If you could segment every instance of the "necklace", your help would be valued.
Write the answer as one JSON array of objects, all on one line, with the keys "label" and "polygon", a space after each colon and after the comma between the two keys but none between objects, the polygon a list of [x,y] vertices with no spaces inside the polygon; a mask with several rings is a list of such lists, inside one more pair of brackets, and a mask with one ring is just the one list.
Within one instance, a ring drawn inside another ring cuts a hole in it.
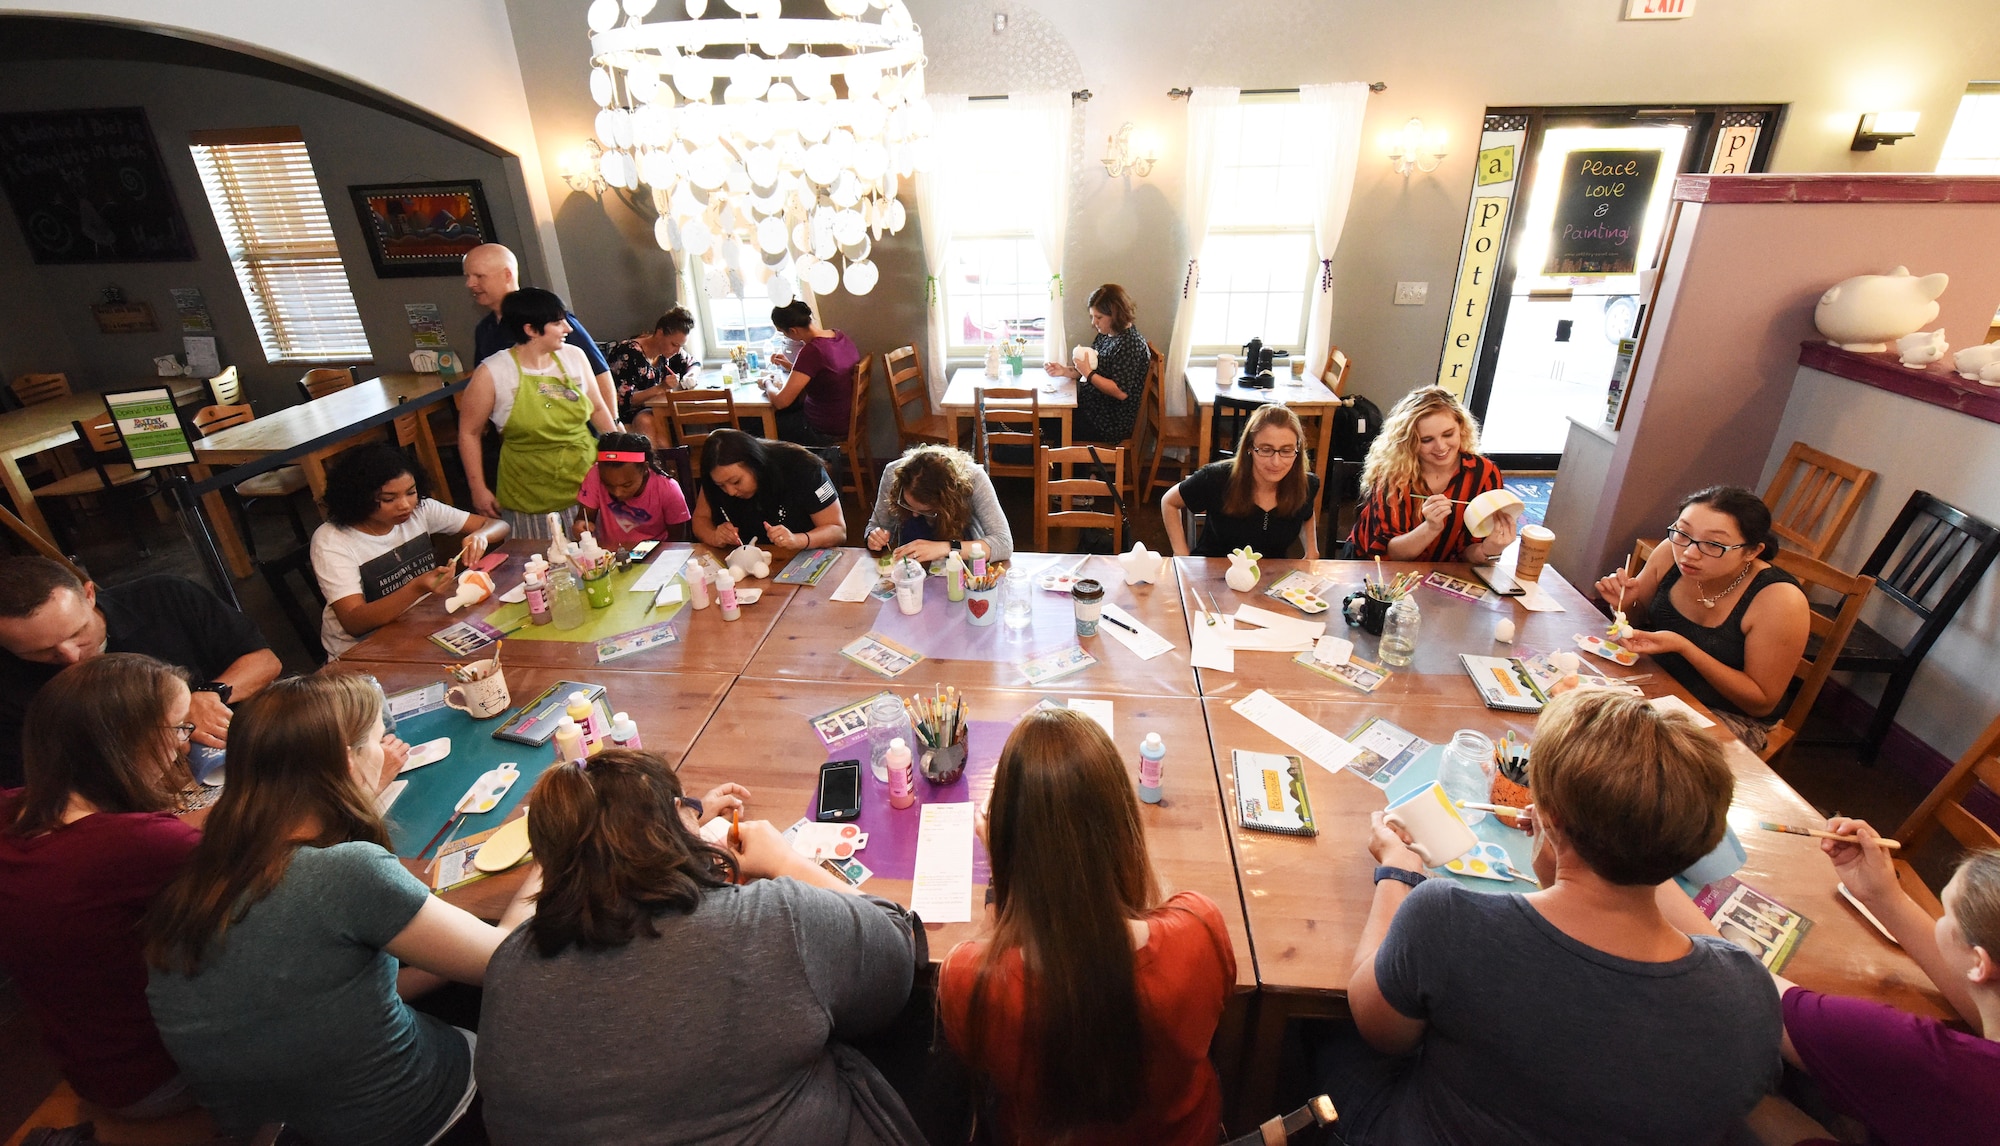
[{"label": "necklace", "polygon": [[1705,609],[1712,609],[1716,607],[1721,599],[1729,594],[1751,573],[1752,563],[1746,562],[1743,569],[1735,579],[1721,591],[1711,596],[1703,595],[1701,591],[1706,588],[1705,583],[1697,580],[1697,600]]}]

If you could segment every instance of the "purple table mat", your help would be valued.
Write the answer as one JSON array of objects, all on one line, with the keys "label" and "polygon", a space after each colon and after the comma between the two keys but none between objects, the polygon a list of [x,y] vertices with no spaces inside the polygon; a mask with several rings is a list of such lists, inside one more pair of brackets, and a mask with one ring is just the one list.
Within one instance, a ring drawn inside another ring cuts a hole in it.
[{"label": "purple table mat", "polygon": [[[827,760],[858,758],[864,761],[860,817],[854,823],[869,836],[869,844],[854,857],[880,877],[905,880],[913,878],[923,803],[983,802],[989,794],[999,754],[1014,725],[1005,721],[971,721],[968,725],[968,765],[959,778],[949,785],[935,785],[917,775],[914,786],[916,802],[904,810],[890,807],[888,784],[876,782],[866,766],[867,740],[865,733],[851,736],[828,747]],[[973,884],[982,886],[990,881],[990,865],[984,844],[974,838]],[[816,791],[805,811],[808,819],[817,815]]]},{"label": "purple table mat", "polygon": [[[1002,618],[989,626],[972,626],[965,602],[949,602],[942,576],[926,578],[924,606],[918,614],[904,615],[892,600],[882,603],[872,631],[934,659],[969,660],[1016,663],[1076,643],[1074,607],[1070,596],[1030,587],[1033,609],[1030,627],[1019,630],[1009,629]],[[1000,597],[996,592],[993,608],[1000,609]]]}]

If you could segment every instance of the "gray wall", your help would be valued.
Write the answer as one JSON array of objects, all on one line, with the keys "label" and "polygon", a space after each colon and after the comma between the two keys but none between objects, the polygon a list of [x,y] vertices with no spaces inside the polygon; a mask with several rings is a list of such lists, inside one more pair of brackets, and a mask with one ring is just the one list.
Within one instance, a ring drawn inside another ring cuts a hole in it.
[{"label": "gray wall", "polygon": [[[176,65],[126,61],[66,60],[10,64],[0,94],[0,110],[143,106],[196,246],[197,262],[41,267],[30,262],[11,207],[0,220],[0,329],[0,374],[64,370],[79,389],[115,388],[141,381],[153,373],[152,357],[184,350],[169,287],[200,287],[214,320],[221,361],[238,367],[260,409],[276,409],[297,400],[293,383],[305,367],[267,365],[187,147],[190,131],[292,124],[302,128],[378,369],[406,369],[413,344],[403,303],[438,303],[453,345],[470,353],[472,327],[479,316],[458,277],[377,279],[346,187],[409,180],[479,179],[503,241],[519,246],[521,230],[507,160],[415,124],[328,95],[254,77]],[[150,303],[161,326],[156,334],[101,334],[89,310],[104,286],[116,283],[131,300]]]}]

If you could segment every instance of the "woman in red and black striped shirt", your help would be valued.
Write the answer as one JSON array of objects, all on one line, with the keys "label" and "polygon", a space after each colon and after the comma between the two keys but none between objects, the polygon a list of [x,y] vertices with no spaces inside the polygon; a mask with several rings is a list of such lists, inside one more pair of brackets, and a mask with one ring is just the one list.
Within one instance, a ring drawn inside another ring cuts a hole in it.
[{"label": "woman in red and black striped shirt", "polygon": [[1478,425],[1456,398],[1444,388],[1426,387],[1408,394],[1389,411],[1365,461],[1361,482],[1363,499],[1349,540],[1358,557],[1380,556],[1398,561],[1491,563],[1515,537],[1517,525],[1512,515],[1496,516],[1491,534],[1483,539],[1474,538],[1463,524],[1464,502],[1504,484],[1500,468],[1478,454]]}]

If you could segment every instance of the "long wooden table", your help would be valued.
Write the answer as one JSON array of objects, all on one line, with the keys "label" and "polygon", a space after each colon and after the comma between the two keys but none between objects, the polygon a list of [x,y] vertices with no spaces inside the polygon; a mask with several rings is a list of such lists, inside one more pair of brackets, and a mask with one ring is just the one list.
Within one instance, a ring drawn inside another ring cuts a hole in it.
[{"label": "long wooden table", "polygon": [[97,393],[76,393],[0,414],[0,476],[21,520],[46,539],[53,535],[20,468],[19,460],[78,440],[73,426],[74,422],[88,419],[105,411],[103,396]]},{"label": "long wooden table", "polygon": [[[1316,471],[1325,487],[1330,460],[1330,443],[1334,411],[1343,404],[1338,396],[1316,378],[1310,376],[1294,379],[1287,373],[1271,388],[1246,388],[1235,384],[1234,379],[1218,381],[1213,366],[1202,367],[1190,365],[1185,370],[1186,383],[1195,403],[1198,440],[1196,465],[1206,463],[1217,443],[1213,442],[1213,412],[1218,396],[1246,402],[1283,404],[1301,416],[1318,422],[1313,446]],[[1234,449],[1236,443],[1221,443],[1223,448]]]}]

